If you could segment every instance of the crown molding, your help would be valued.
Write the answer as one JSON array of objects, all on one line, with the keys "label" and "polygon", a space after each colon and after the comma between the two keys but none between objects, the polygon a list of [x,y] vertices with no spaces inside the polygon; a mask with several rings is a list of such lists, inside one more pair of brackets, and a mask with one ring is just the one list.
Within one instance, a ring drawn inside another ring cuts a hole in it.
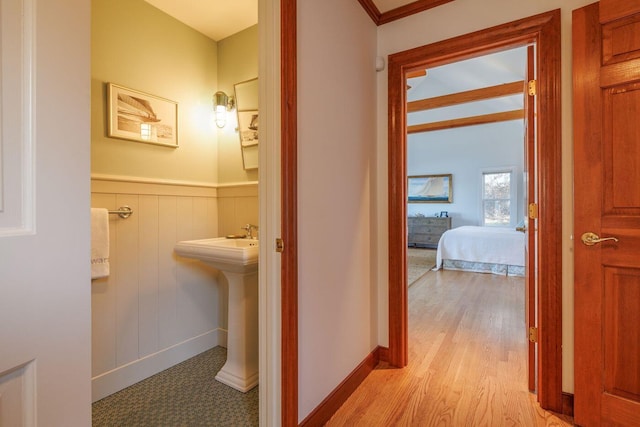
[{"label": "crown molding", "polygon": [[418,0],[400,7],[392,9],[383,13],[380,12],[373,0],[358,0],[358,1],[377,26],[379,26],[405,17],[454,1],[452,0]]}]

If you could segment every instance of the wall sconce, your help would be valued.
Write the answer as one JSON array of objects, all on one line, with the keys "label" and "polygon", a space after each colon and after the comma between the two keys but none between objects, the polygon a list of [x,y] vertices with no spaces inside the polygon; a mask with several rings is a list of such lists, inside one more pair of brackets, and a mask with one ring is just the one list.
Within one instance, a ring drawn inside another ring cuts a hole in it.
[{"label": "wall sconce", "polygon": [[226,115],[235,107],[235,102],[233,97],[228,95],[221,91],[219,91],[214,94],[213,98],[213,102],[215,117],[215,123],[218,128],[223,128],[226,124],[227,119]]}]

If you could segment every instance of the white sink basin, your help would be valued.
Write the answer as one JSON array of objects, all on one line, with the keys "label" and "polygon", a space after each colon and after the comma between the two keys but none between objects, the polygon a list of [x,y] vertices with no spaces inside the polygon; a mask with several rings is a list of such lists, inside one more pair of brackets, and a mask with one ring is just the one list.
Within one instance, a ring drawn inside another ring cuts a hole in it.
[{"label": "white sink basin", "polygon": [[240,273],[257,271],[258,265],[258,253],[259,249],[258,245],[259,241],[254,239],[228,239],[223,237],[218,238],[184,241],[178,242],[175,247],[175,252],[180,255],[186,257],[200,260],[224,272],[229,272]]},{"label": "white sink basin", "polygon": [[229,239],[225,237],[177,242],[175,252],[181,256],[199,260],[221,271],[226,278],[229,286],[228,299],[227,346],[227,360],[214,379],[242,392],[247,392],[258,384],[258,366],[259,362],[258,345],[258,261],[259,241],[254,239]]}]

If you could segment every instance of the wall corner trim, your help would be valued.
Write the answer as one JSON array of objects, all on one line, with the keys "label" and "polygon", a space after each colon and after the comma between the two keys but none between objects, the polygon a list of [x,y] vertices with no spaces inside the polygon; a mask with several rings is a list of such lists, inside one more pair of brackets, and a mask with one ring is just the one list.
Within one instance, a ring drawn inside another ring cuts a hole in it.
[{"label": "wall corner trim", "polygon": [[258,181],[247,181],[245,182],[240,182],[224,183],[220,183],[215,186],[218,188],[224,188],[237,187],[254,186],[258,185]]},{"label": "wall corner trim", "polygon": [[370,373],[372,372],[381,360],[381,355],[385,353],[385,348],[380,347],[376,347],[323,401],[300,423],[301,427],[324,425],[345,402]]},{"label": "wall corner trim", "polygon": [[226,330],[215,329],[136,360],[91,378],[92,392],[92,403],[134,384],[186,360],[219,345],[226,346],[227,337]]},{"label": "wall corner trim", "polygon": [[150,184],[170,185],[175,186],[202,187],[213,188],[217,188],[218,184],[211,182],[192,181],[174,180],[157,178],[141,177],[107,174],[91,173],[91,180],[119,182]]},{"label": "wall corner trim", "polygon": [[573,417],[574,415],[574,394],[565,392],[563,392],[562,395],[562,414],[568,416]]}]

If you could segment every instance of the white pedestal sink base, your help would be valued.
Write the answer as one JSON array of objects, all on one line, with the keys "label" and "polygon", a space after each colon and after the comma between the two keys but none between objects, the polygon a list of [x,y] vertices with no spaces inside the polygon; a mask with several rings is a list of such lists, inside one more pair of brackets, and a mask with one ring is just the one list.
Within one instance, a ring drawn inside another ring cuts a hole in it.
[{"label": "white pedestal sink base", "polygon": [[224,371],[224,367],[215,377],[215,380],[233,388],[244,393],[249,391],[258,385],[258,381],[259,375],[257,372],[251,377],[245,378],[241,378],[237,377],[230,373]]},{"label": "white pedestal sink base", "polygon": [[219,270],[226,277],[229,286],[227,338],[227,361],[214,379],[242,392],[247,392],[258,384],[259,345],[258,320],[258,241],[253,239],[236,239],[212,238],[178,242],[175,247],[175,252],[179,255],[199,260]]},{"label": "white pedestal sink base", "polygon": [[258,342],[258,272],[244,273],[222,272],[227,279],[229,287],[228,314],[227,361],[215,377],[216,380],[242,392],[247,392],[258,384],[258,367],[259,361]]}]

